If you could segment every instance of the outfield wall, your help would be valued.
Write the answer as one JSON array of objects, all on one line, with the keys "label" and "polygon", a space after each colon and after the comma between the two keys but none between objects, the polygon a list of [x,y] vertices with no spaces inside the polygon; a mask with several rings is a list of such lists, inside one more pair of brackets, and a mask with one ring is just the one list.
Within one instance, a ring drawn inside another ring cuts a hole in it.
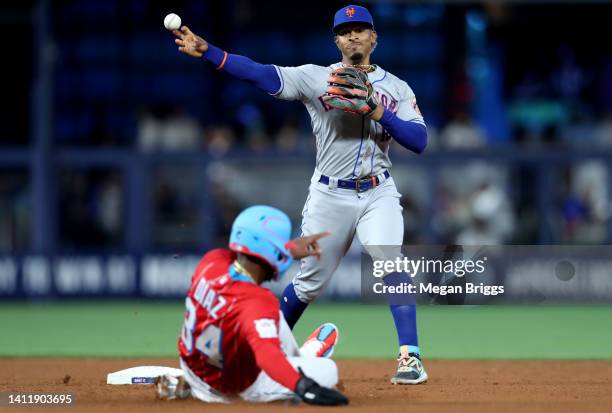
[{"label": "outfield wall", "polygon": [[[190,277],[200,258],[198,255],[165,255],[147,254],[93,255],[62,255],[58,256],[30,255],[15,256],[5,255],[0,257],[0,298],[13,299],[27,298],[32,299],[95,298],[181,298],[189,286]],[[559,255],[559,248],[550,251],[542,246],[520,247],[524,250],[549,251],[547,255],[539,253],[519,258],[514,256],[495,261],[487,278],[468,278],[458,279],[448,278],[445,273],[435,281],[440,285],[465,281],[504,286],[504,293],[496,297],[482,296],[463,299],[462,304],[587,302],[604,303],[612,302],[612,258],[607,258],[606,247],[582,247],[590,253],[575,256]],[[328,285],[324,297],[333,300],[357,300],[362,293],[362,267],[360,247],[354,245]],[[266,285],[277,294],[290,281],[297,268],[295,264],[280,282]],[[420,302],[448,303],[430,295],[418,297]]]}]

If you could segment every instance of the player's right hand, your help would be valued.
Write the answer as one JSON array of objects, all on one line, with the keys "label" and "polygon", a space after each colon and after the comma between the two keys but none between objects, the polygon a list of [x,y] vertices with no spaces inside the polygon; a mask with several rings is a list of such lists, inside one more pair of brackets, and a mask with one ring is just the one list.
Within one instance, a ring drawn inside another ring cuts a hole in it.
[{"label": "player's right hand", "polygon": [[302,401],[308,404],[333,406],[334,405],[347,405],[349,402],[347,397],[337,390],[324,387],[321,386],[313,380],[304,374],[301,368],[298,367],[301,377],[297,383],[295,391]]},{"label": "player's right hand", "polygon": [[321,252],[321,248],[318,242],[318,240],[329,235],[329,232],[323,232],[321,233],[299,237],[287,243],[286,247],[288,248],[291,254],[294,259],[301,259],[310,256],[314,256],[320,259]]},{"label": "player's right hand", "polygon": [[208,49],[208,43],[204,39],[199,36],[195,35],[187,26],[182,26],[180,30],[175,30],[171,32],[176,36],[175,44],[179,46],[178,50],[183,53],[196,58],[200,58]]}]

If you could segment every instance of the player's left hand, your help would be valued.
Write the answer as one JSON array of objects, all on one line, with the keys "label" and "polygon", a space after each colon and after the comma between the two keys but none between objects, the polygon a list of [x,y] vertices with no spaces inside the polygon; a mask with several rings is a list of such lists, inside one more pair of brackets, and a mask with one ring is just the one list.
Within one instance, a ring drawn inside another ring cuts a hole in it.
[{"label": "player's left hand", "polygon": [[305,375],[302,369],[297,367],[301,377],[297,383],[294,391],[304,403],[315,405],[329,406],[348,405],[349,401],[347,397],[337,390],[321,386],[315,381]]},{"label": "player's left hand", "polygon": [[314,256],[320,259],[321,249],[318,240],[329,235],[330,235],[329,231],[307,236],[300,237],[293,240],[287,243],[287,249],[291,252],[293,259],[299,259],[304,258],[310,256]]},{"label": "player's left hand", "polygon": [[339,109],[352,114],[369,115],[377,108],[378,103],[373,92],[373,87],[369,81],[366,73],[353,67],[341,67],[332,71],[327,81],[328,85],[326,92],[322,97],[323,102],[333,108]]}]

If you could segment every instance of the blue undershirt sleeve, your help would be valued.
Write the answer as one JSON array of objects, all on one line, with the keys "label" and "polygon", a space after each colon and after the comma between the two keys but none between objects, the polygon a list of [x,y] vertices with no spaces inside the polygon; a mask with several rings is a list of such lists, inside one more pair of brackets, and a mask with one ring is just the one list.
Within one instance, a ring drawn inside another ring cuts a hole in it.
[{"label": "blue undershirt sleeve", "polygon": [[210,62],[220,69],[239,79],[247,81],[270,94],[275,94],[281,89],[281,81],[274,65],[267,65],[261,64],[241,55],[229,54],[225,57],[225,52],[217,47],[209,43],[208,49],[203,55],[204,59]]},{"label": "blue undershirt sleeve", "polygon": [[383,115],[379,122],[391,135],[400,145],[418,154],[422,153],[427,144],[427,127],[420,122],[412,121],[405,121],[396,116],[394,113],[385,108]]}]

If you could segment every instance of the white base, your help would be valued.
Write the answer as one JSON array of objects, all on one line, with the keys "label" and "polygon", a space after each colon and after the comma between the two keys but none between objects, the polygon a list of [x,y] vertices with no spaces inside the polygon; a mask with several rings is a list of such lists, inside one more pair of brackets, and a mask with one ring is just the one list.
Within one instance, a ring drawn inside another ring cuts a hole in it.
[{"label": "white base", "polygon": [[183,376],[184,372],[180,369],[160,366],[140,366],[126,369],[107,374],[107,384],[115,385],[132,384],[153,384],[155,378],[161,375],[168,374],[172,375],[176,377]]}]

